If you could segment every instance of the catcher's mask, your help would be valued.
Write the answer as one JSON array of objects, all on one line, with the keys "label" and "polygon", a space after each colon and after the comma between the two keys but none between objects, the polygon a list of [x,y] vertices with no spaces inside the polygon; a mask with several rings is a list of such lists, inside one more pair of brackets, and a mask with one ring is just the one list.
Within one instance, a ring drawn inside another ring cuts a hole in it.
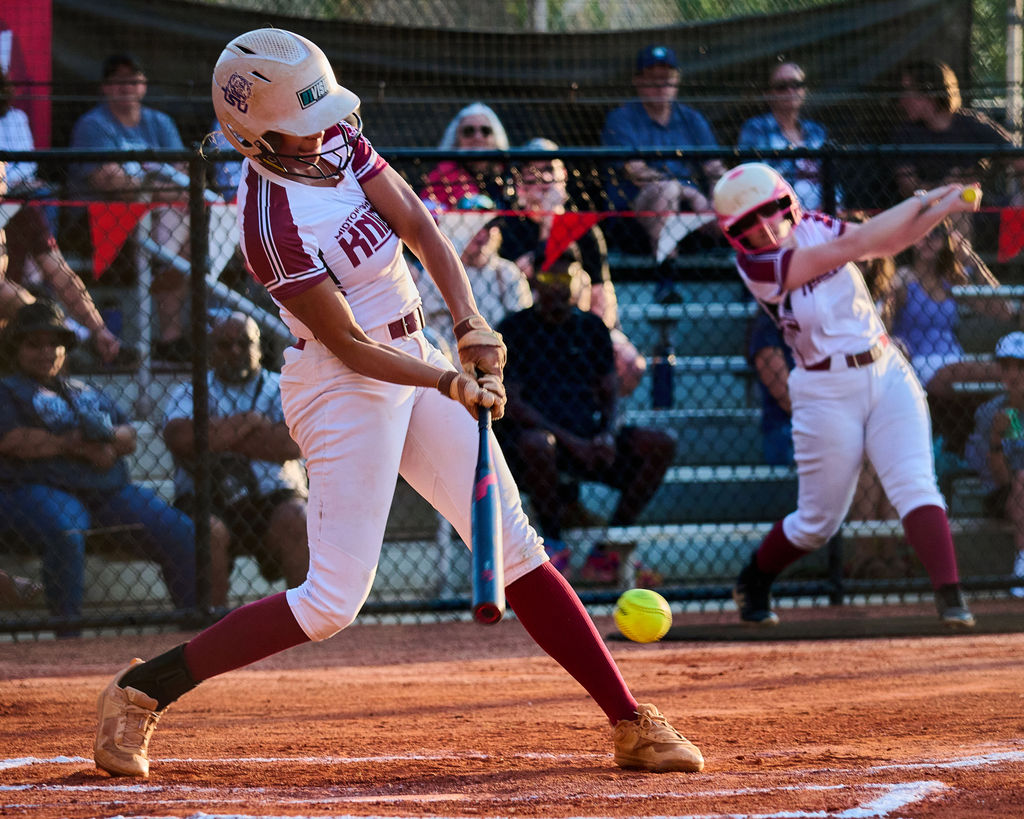
[{"label": "catcher's mask", "polygon": [[[324,52],[309,40],[295,33],[275,28],[264,28],[251,31],[234,38],[221,53],[213,72],[212,95],[215,112],[226,138],[239,151],[278,172],[293,176],[321,179],[341,175],[351,161],[354,143],[361,131],[361,122],[355,112],[361,102],[356,95],[339,84]],[[305,138],[324,131],[351,116],[356,116],[355,128],[342,127],[345,146],[309,156],[281,155],[275,149],[273,133]],[[282,156],[309,167],[309,173],[286,170],[281,161]],[[326,173],[316,164],[321,155],[337,168],[334,173]]]},{"label": "catcher's mask", "polygon": [[771,167],[762,163],[745,163],[727,172],[714,187],[712,199],[718,222],[727,240],[733,247],[742,252],[769,248],[756,248],[749,242],[749,234],[757,228],[763,228],[769,235],[772,247],[777,247],[779,239],[767,221],[780,212],[796,227],[802,217],[802,211],[793,188]]}]

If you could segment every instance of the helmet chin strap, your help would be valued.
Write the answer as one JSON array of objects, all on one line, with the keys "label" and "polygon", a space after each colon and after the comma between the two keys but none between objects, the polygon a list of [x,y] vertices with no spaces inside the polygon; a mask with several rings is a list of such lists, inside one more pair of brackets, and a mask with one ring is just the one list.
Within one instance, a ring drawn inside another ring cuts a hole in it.
[{"label": "helmet chin strap", "polygon": [[[346,129],[342,129],[345,136],[344,148],[338,148],[316,154],[300,155],[286,155],[267,149],[255,157],[257,161],[279,174],[301,179],[310,179],[318,181],[341,177],[353,159],[355,144],[363,130],[363,123],[358,114],[352,113],[356,120],[356,134],[350,134]],[[307,167],[311,172],[290,170],[284,166],[283,159],[290,160]],[[327,164],[335,169],[329,173],[319,165],[320,159],[327,159]],[[271,148],[266,139],[262,138],[259,142]],[[332,161],[327,157],[334,157]]]}]

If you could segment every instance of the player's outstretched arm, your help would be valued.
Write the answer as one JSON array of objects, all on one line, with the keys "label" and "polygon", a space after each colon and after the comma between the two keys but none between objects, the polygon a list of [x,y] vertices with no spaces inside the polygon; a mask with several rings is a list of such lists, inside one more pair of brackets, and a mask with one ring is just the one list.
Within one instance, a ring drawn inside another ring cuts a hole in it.
[{"label": "player's outstretched arm", "polygon": [[963,185],[947,185],[928,191],[920,192],[861,224],[847,224],[842,235],[834,240],[815,246],[798,248],[793,252],[786,281],[786,290],[795,289],[848,262],[895,255],[916,242],[928,233],[952,212],[976,212],[980,204],[980,193],[970,201],[962,197]]},{"label": "player's outstretched arm", "polygon": [[378,380],[414,386],[434,387],[444,371],[391,346],[379,343],[369,337],[355,320],[348,302],[328,278],[299,294],[282,300],[282,305],[312,331],[317,341],[323,344],[340,360],[358,373]]}]

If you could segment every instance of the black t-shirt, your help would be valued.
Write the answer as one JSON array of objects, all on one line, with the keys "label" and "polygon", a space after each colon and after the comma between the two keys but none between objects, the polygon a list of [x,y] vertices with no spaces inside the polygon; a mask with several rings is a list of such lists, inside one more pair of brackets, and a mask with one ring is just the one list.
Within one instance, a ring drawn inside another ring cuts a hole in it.
[{"label": "black t-shirt", "polygon": [[582,437],[592,438],[607,428],[598,386],[615,369],[611,335],[601,319],[595,315],[573,308],[566,320],[560,324],[549,324],[542,320],[535,306],[504,317],[498,328],[509,350],[508,363],[504,371],[505,382],[519,384],[524,400],[538,409],[551,421]]},{"label": "black t-shirt", "polygon": [[[500,216],[491,221],[488,226],[498,226],[502,236],[502,242],[498,252],[504,258],[515,261],[527,253],[535,253],[544,246],[540,238],[541,224],[526,217]],[[577,239],[570,249],[589,276],[593,285],[610,280],[606,239],[596,224]]]},{"label": "black t-shirt", "polygon": [[[976,145],[1009,146],[1013,144],[1008,133],[984,114],[967,109],[962,109],[954,114],[950,127],[943,132],[936,132],[919,123],[905,123],[893,133],[892,142],[897,145]],[[948,175],[957,173],[957,169],[984,177],[989,163],[979,161],[977,157],[947,155],[923,156],[906,160],[902,158],[895,160],[895,166],[911,164],[915,167],[920,181],[927,187],[938,186]]]}]

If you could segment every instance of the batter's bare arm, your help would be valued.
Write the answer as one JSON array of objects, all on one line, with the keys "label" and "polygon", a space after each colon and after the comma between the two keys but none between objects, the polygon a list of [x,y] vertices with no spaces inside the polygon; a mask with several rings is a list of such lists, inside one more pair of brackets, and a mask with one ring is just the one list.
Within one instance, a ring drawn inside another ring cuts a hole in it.
[{"label": "batter's bare arm", "polygon": [[966,203],[961,197],[962,185],[949,185],[915,195],[861,224],[848,224],[843,234],[834,240],[813,246],[796,248],[792,254],[785,284],[785,290],[794,290],[848,262],[895,255],[925,236],[951,213],[977,211],[981,198]]},{"label": "batter's bare arm", "polygon": [[355,371],[367,377],[398,384],[426,387],[436,387],[451,398],[460,402],[475,416],[477,406],[489,407],[497,418],[501,416],[505,398],[500,383],[479,385],[465,374],[443,370],[393,347],[379,343],[370,338],[357,323],[346,300],[330,280],[325,280],[298,295],[281,301],[284,306],[314,333],[317,340],[324,345],[341,361]]},{"label": "batter's bare arm", "polygon": [[463,267],[451,243],[438,228],[423,203],[408,184],[390,167],[362,185],[364,192],[376,211],[391,225],[397,235],[422,263],[436,284],[448,307],[456,324],[465,318],[480,313]]},{"label": "batter's bare arm", "polygon": [[466,273],[451,243],[440,231],[420,199],[406,182],[390,167],[363,185],[364,192],[378,213],[390,224],[397,234],[420,260],[436,284],[452,315],[462,368],[475,379],[486,373],[501,377],[505,362],[506,352],[504,345],[479,313]]}]

